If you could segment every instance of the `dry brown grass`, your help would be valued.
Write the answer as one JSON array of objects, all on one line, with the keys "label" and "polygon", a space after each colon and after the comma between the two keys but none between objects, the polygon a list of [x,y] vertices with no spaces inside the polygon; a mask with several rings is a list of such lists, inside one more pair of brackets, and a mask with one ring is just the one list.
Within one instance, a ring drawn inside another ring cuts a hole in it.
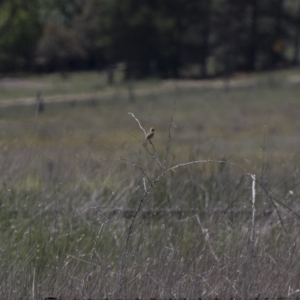
[{"label": "dry brown grass", "polygon": [[[298,107],[298,87],[279,87],[271,89],[266,86],[228,90],[190,89],[175,86],[168,91],[138,95],[135,103],[128,102],[127,94],[74,103],[46,104],[45,112],[35,117],[35,106],[1,108],[0,167],[1,174],[0,247],[0,297],[10,299],[25,297],[40,299],[50,295],[63,298],[144,297],[174,298],[251,297],[296,297],[299,291],[299,266],[298,262],[299,242],[299,178],[299,118],[295,112]],[[187,161],[204,160],[196,164],[176,168],[164,176],[145,194],[145,189],[151,186],[145,175],[153,182],[161,173],[161,169],[138,140],[143,140],[143,133],[128,112],[133,112],[145,128],[156,127],[156,134],[153,140],[159,159],[163,160],[169,134],[170,119],[175,98],[176,108],[167,163],[168,167]],[[246,172],[257,175],[256,200],[255,237],[250,241],[252,202],[251,179]],[[183,211],[181,214],[153,216],[153,211],[162,212],[169,210]],[[128,211],[138,212],[134,222]],[[207,160],[225,160],[228,164],[210,162]],[[245,171],[232,163],[244,166]]]}]

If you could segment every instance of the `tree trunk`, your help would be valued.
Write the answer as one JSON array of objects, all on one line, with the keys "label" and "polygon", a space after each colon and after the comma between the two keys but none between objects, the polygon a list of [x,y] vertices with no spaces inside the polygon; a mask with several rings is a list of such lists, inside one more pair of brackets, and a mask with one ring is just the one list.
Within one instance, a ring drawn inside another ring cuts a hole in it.
[{"label": "tree trunk", "polygon": [[212,4],[213,0],[207,0],[205,6],[205,11],[206,15],[203,33],[204,40],[201,53],[200,62],[200,77],[203,78],[207,77],[207,59],[209,55],[209,41],[211,29],[211,12]]},{"label": "tree trunk", "polygon": [[246,68],[249,72],[255,70],[256,59],[257,55],[257,37],[258,17],[258,4],[257,0],[252,0],[252,5],[251,24],[249,42],[248,55]]},{"label": "tree trunk", "polygon": [[295,20],[296,31],[295,36],[294,43],[294,47],[293,64],[295,65],[299,63],[299,52],[300,40],[299,42],[300,36],[300,4],[299,2],[297,12]]},{"label": "tree trunk", "polygon": [[10,3],[10,7],[9,14],[5,21],[1,24],[0,29],[0,37],[4,34],[11,24],[13,20],[15,15],[16,15],[18,9],[18,5],[13,1],[9,1]]},{"label": "tree trunk", "polygon": [[[274,45],[279,45],[283,42],[281,41],[282,37],[282,27],[283,7],[283,1],[285,0],[277,0],[276,6],[277,10],[275,18],[274,35],[274,42],[273,40]],[[279,46],[278,50],[276,49],[272,49],[272,60],[271,64],[273,68],[281,59],[282,55],[282,47]]]}]

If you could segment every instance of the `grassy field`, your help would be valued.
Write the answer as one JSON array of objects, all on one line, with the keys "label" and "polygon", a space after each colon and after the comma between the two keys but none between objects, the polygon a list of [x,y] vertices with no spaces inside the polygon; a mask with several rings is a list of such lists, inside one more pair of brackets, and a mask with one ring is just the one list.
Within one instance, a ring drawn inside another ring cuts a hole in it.
[{"label": "grassy field", "polygon": [[[299,295],[299,189],[300,135],[298,70],[258,75],[239,75],[229,81],[219,80],[203,82],[185,81],[152,81],[133,83],[133,97],[129,95],[128,86],[118,80],[114,87],[107,86],[103,74],[89,73],[74,74],[64,79],[56,75],[13,79],[6,79],[0,83],[0,158],[1,162],[0,233],[0,298],[11,299],[23,298],[38,299],[53,296],[63,299],[78,298],[131,297],[188,298],[203,297],[295,297]],[[144,134],[130,112],[134,114],[147,131],[152,125],[157,130],[152,144],[144,142]],[[37,90],[42,90],[46,109],[41,113],[37,113],[34,96]],[[193,164],[177,166],[194,160]]]}]

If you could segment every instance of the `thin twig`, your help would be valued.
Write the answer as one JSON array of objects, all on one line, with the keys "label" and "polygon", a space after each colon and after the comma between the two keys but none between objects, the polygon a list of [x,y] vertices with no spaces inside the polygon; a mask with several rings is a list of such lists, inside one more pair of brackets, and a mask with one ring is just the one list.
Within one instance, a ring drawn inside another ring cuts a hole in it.
[{"label": "thin twig", "polygon": [[256,194],[255,187],[256,179],[255,175],[251,175],[252,181],[252,220],[251,225],[250,240],[253,245],[254,245],[255,239],[255,216],[256,212],[255,205],[255,200]]},{"label": "thin twig", "polygon": [[224,161],[206,160],[198,160],[200,161],[195,161],[184,163],[178,164],[162,172],[152,183],[144,192],[140,200],[137,208],[131,220],[131,222],[128,228],[127,235],[125,243],[124,250],[121,261],[120,269],[119,274],[119,278],[117,286],[118,286],[119,293],[124,285],[123,280],[123,275],[125,264],[126,264],[128,248],[129,241],[134,223],[138,214],[140,211],[143,203],[150,190],[155,187],[156,184],[165,176],[171,171],[177,168],[178,168],[193,164],[206,163],[223,163],[236,166],[246,172],[246,171],[243,167],[236,163],[229,163]]},{"label": "thin twig", "polygon": [[265,154],[266,138],[266,125],[264,125],[263,140],[263,151],[262,156],[263,154],[262,161],[263,159],[262,163],[262,167],[260,179],[262,180],[264,175],[265,165]]},{"label": "thin twig", "polygon": [[199,215],[196,214],[195,216],[197,221],[199,225],[203,235],[204,235],[205,240],[208,245],[209,248],[212,255],[217,262],[219,262],[219,260],[213,249],[213,248],[210,242],[209,235],[208,231],[204,229],[200,220]]},{"label": "thin twig", "polygon": [[256,182],[260,185],[271,202],[275,208],[277,214],[280,221],[282,227],[288,238],[288,240],[291,246],[292,246],[292,244],[289,238],[288,232],[287,231],[284,225],[282,218],[278,209],[277,205],[274,200],[269,194],[269,193],[262,183],[260,181],[256,180]]},{"label": "thin twig", "polygon": [[143,184],[145,193],[147,189],[146,184],[145,178],[143,178]]},{"label": "thin twig", "polygon": [[224,164],[236,166],[243,170],[245,173],[249,174],[246,169],[237,163],[229,163],[225,161],[219,160],[196,160],[198,161],[194,161],[178,164],[166,170],[165,173],[169,172],[170,171],[178,168],[181,167],[194,164],[205,163],[224,163]]},{"label": "thin twig", "polygon": [[[131,133],[127,131],[125,131],[126,133],[134,138],[141,144],[145,143],[142,141],[137,137]],[[150,152],[149,153],[152,155]]]},{"label": "thin twig", "polygon": [[149,141],[152,147],[154,152],[153,157],[157,162],[162,172],[164,172],[164,168],[159,159],[158,155],[154,146],[154,145],[150,139],[149,140]]},{"label": "thin twig", "polygon": [[254,273],[255,275],[255,260],[254,262],[255,254],[255,218],[256,210],[255,206],[256,194],[255,187],[256,179],[255,175],[251,175],[250,173],[250,176],[252,180],[252,216],[251,221],[250,240],[250,244],[251,242],[250,249],[250,257],[252,261],[250,265],[250,271],[248,274],[249,277],[250,275],[250,282],[249,280],[248,290],[249,294],[252,294],[253,278]]},{"label": "thin twig", "polygon": [[121,262],[119,274],[119,277],[117,285],[117,289],[120,293],[121,292],[124,285],[123,280],[124,279],[123,276],[124,269],[126,262],[127,259],[128,245],[134,223],[137,216],[137,215],[141,209],[143,203],[150,189],[151,190],[154,186],[155,185],[150,185],[144,192],[142,198],[140,199],[138,207],[134,213],[133,218],[132,216],[131,222],[128,228],[127,235],[124,248],[124,253],[123,251]]},{"label": "thin twig", "polygon": [[[227,212],[239,198],[240,196],[244,191],[244,190],[236,196],[227,207],[224,211],[224,214],[228,213]],[[246,175],[244,174],[241,178],[237,186],[236,186],[232,197],[234,196],[237,190],[242,183],[244,178],[245,178]]]},{"label": "thin twig", "polygon": [[102,223],[99,229],[96,237],[94,241],[94,244],[90,254],[90,261],[89,263],[91,267],[92,265],[93,257],[96,251],[96,247],[101,234],[104,227],[104,225],[105,225],[110,222],[116,220],[114,219],[109,219]]},{"label": "thin twig", "polygon": [[171,127],[173,124],[173,117],[175,112],[176,104],[176,99],[175,97],[173,105],[173,109],[170,120],[168,134],[168,138],[166,147],[165,152],[165,154],[163,162],[163,168],[165,169],[167,159],[169,151],[169,149],[171,138]]},{"label": "thin twig", "polygon": [[136,120],[139,125],[139,126],[143,131],[146,137],[146,132],[144,128],[142,126],[140,122],[135,116],[133,113],[129,112],[127,113],[133,116],[132,117]]},{"label": "thin twig", "polygon": [[109,159],[105,158],[107,159],[99,158],[94,158],[92,159],[97,159],[102,161],[111,162],[115,162],[122,161],[130,164],[138,168],[147,179],[149,182],[151,186],[152,184],[152,182],[148,175],[146,174],[142,166],[140,165],[136,162],[132,160],[120,157],[116,159]]},{"label": "thin twig", "polygon": [[156,153],[155,152],[156,152],[154,148],[154,152],[153,154],[147,147],[145,142],[143,142],[138,138],[134,135],[128,132],[126,132],[127,134],[135,138],[146,150],[150,156],[155,158]]},{"label": "thin twig", "polygon": [[[163,167],[158,157],[158,155],[153,144],[149,138],[149,141],[152,146],[154,153],[154,154],[149,151],[147,147],[146,147],[144,143],[141,143],[141,141],[133,135],[132,136],[134,137],[144,146],[147,151],[157,162],[162,171],[163,171]],[[145,138],[147,134],[145,130],[142,126],[139,120],[138,119],[133,113],[129,112],[128,112],[136,121],[139,125],[139,126],[143,131],[145,136]]]}]

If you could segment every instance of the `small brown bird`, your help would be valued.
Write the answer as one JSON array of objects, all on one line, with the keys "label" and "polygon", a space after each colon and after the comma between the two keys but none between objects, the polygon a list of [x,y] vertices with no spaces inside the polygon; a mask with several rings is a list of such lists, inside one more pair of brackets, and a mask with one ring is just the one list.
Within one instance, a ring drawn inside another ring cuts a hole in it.
[{"label": "small brown bird", "polygon": [[153,138],[155,129],[152,127],[151,127],[149,131],[146,135],[145,140],[149,140]]}]

